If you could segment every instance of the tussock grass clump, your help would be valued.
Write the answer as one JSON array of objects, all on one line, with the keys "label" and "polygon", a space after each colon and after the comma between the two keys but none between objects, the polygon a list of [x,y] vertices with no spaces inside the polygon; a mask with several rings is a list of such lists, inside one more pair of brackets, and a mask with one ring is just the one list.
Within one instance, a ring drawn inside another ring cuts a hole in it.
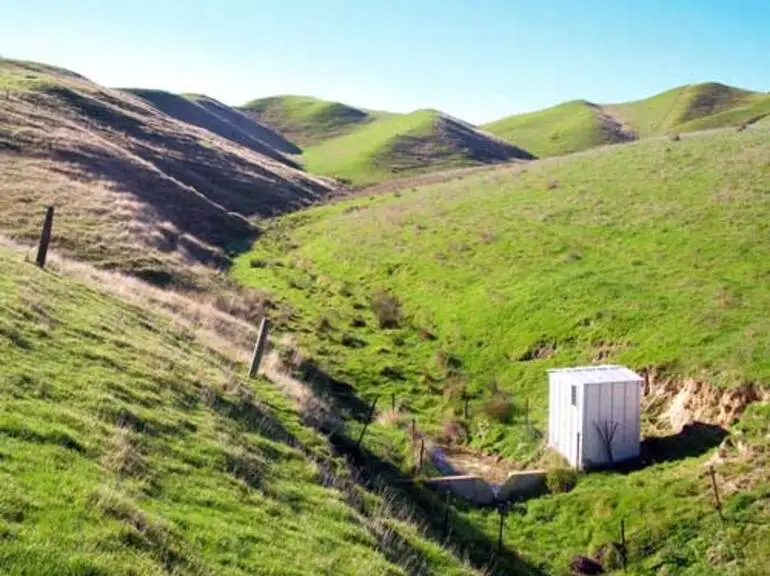
[{"label": "tussock grass clump", "polygon": [[548,471],[546,477],[546,485],[551,493],[565,493],[571,491],[577,484],[577,474],[573,469],[565,468],[556,468]]},{"label": "tussock grass clump", "polygon": [[371,307],[381,329],[394,329],[400,327],[402,319],[402,307],[401,302],[395,294],[386,290],[382,290],[377,292],[372,296]]}]

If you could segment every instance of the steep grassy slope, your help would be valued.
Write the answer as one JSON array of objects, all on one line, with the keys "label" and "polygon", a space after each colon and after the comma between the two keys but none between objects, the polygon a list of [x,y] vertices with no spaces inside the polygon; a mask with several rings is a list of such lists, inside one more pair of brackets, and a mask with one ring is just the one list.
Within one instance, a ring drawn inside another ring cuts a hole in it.
[{"label": "steep grassy slope", "polygon": [[244,371],[173,319],[121,301],[70,278],[36,268],[5,247],[0,247],[0,481],[0,573],[11,575],[90,575],[231,574],[472,574],[471,570],[404,520],[392,515],[380,495],[356,486],[344,461],[335,457],[325,439],[304,426],[296,411],[264,380],[245,382],[239,375]]},{"label": "steep grassy slope", "polygon": [[147,101],[160,111],[180,121],[200,127],[242,146],[290,166],[297,167],[296,163],[285,155],[298,153],[299,149],[276,132],[235,109],[204,95],[179,95],[159,90],[134,88],[123,90]]},{"label": "steep grassy slope", "polygon": [[174,119],[139,98],[120,91],[105,89],[75,74],[39,64],[0,60],[0,151],[0,229],[15,237],[31,240],[37,237],[44,204],[55,204],[59,208],[53,241],[56,248],[107,267],[128,271],[158,282],[175,282],[186,285],[200,284],[205,274],[188,265],[192,262],[214,267],[227,263],[229,250],[252,238],[255,231],[245,218],[273,215],[318,201],[329,193],[329,183],[287,166],[285,157],[274,151],[280,162],[194,125]]},{"label": "steep grassy slope", "polygon": [[[565,573],[570,554],[590,552],[618,538],[620,518],[627,519],[634,574],[706,574],[722,568],[736,574],[763,574],[763,558],[770,548],[768,462],[770,430],[766,405],[751,404],[722,453],[727,459],[718,469],[730,520],[722,524],[713,512],[703,465],[725,433],[716,428],[679,430],[665,404],[688,379],[709,383],[710,392],[681,404],[685,416],[729,426],[742,412],[741,398],[752,398],[752,385],[770,383],[770,325],[764,312],[770,305],[765,279],[770,278],[770,207],[764,182],[770,173],[770,125],[760,123],[740,133],[734,130],[686,136],[679,142],[658,139],[469,175],[463,179],[377,197],[359,198],[281,218],[236,264],[234,275],[244,283],[262,287],[293,309],[287,321],[306,357],[365,396],[394,394],[408,421],[412,414],[427,433],[515,459],[510,465],[540,464],[546,416],[546,369],[556,366],[617,362],[650,373],[654,388],[663,395],[646,397],[645,434],[662,437],[655,446],[667,446],[661,463],[631,474],[598,474],[582,477],[575,492],[533,501],[508,521],[512,544],[529,558],[540,558],[547,573]],[[494,531],[495,517],[467,512],[468,517]],[[469,420],[462,418],[463,394],[471,395]],[[533,434],[528,431],[523,411],[527,405]]]},{"label": "steep grassy slope", "polygon": [[[674,377],[698,376],[721,385],[770,380],[770,366],[764,353],[770,345],[770,329],[761,312],[770,302],[760,279],[769,274],[767,198],[762,182],[770,166],[768,129],[759,125],[741,133],[729,132],[685,138],[682,142],[649,141],[561,160],[542,161],[519,168],[503,169],[388,197],[364,198],[285,217],[237,263],[235,274],[244,281],[266,287],[295,306],[304,327],[311,329],[302,342],[347,380],[374,387],[391,387],[409,395],[410,401],[439,418],[446,402],[438,390],[443,369],[435,360],[439,351],[458,357],[468,389],[486,399],[493,381],[522,401],[525,394],[538,402],[537,418],[543,418],[544,370],[551,366],[602,359],[627,363],[638,369],[651,365]],[[390,289],[403,303],[406,318],[398,331],[380,331],[368,312],[356,310],[354,304],[366,307],[375,292]],[[499,430],[478,443],[515,454],[517,441]],[[368,345],[352,351],[338,344],[345,333],[360,337]],[[336,329],[321,335],[311,328],[325,315]],[[404,381],[379,374],[388,366],[398,367]],[[352,328],[348,322],[361,314],[368,327]],[[255,255],[269,265],[257,268],[248,266]],[[421,328],[436,334],[437,340],[419,338]]]},{"label": "steep grassy slope", "polygon": [[564,103],[544,110],[509,117],[486,124],[482,127],[487,131],[507,141],[522,147],[540,157],[566,154],[602,145],[628,141],[634,137],[618,121],[604,112],[598,105],[582,100]]},{"label": "steep grassy slope", "polygon": [[709,128],[716,128],[754,122],[760,118],[770,114],[770,95],[748,91],[717,83],[705,83],[679,87],[640,101],[605,106],[605,109],[623,118],[640,137],[654,136],[674,132],[683,132]]},{"label": "steep grassy slope", "polygon": [[340,103],[327,101],[309,97],[289,95],[264,98],[251,101],[239,108],[246,113],[277,130],[290,140],[304,147],[347,133],[381,116],[381,113],[374,113]]},{"label": "steep grassy slope", "polygon": [[418,174],[441,169],[506,161],[512,159],[532,159],[531,155],[527,152],[484,133],[467,124],[432,110],[423,110],[404,115],[394,116],[374,122],[349,134],[306,149],[303,156],[307,169],[312,172],[350,181],[356,185],[365,185],[407,174]]}]

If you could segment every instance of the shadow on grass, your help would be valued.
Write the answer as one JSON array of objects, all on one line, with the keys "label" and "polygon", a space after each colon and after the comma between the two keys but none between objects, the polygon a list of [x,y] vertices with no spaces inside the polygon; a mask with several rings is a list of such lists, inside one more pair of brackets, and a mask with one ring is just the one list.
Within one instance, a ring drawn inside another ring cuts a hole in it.
[{"label": "shadow on grass", "polygon": [[468,504],[458,501],[456,506],[447,506],[441,496],[424,486],[418,481],[405,475],[398,467],[370,451],[364,446],[358,447],[356,440],[336,431],[329,436],[332,445],[338,454],[346,457],[363,487],[371,491],[384,491],[399,505],[409,512],[413,520],[423,527],[429,537],[455,548],[459,557],[466,558],[476,569],[487,570],[491,574],[507,574],[540,575],[541,571],[523,560],[513,551],[504,546],[502,552],[498,555],[497,544],[487,534],[458,514],[458,510],[471,510]]},{"label": "shadow on grass", "polygon": [[719,445],[729,435],[728,431],[720,426],[696,421],[685,425],[680,432],[660,437],[647,437],[641,441],[640,458],[618,463],[611,469],[624,474],[643,469],[650,466],[667,462],[672,462],[700,456]]},{"label": "shadow on grass", "polygon": [[338,416],[344,419],[353,419],[360,422],[365,421],[370,411],[371,405],[357,396],[355,390],[351,385],[333,378],[323,370],[313,361],[304,359],[297,369],[299,378],[310,387],[315,395],[329,404]]}]

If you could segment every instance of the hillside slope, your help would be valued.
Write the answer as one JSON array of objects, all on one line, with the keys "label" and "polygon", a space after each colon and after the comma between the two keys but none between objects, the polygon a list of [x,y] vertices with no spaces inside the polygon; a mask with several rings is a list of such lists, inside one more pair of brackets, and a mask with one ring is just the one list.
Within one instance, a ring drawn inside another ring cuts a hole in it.
[{"label": "hillside slope", "polygon": [[364,185],[409,174],[417,174],[443,169],[500,162],[516,159],[533,159],[531,154],[481,131],[466,123],[433,110],[420,110],[410,114],[388,117],[368,124],[348,134],[306,149],[303,156],[306,168],[311,172],[349,181],[356,185]]},{"label": "hillside slope", "polygon": [[[397,194],[363,197],[282,217],[255,244],[252,252],[239,258],[232,273],[243,283],[263,288],[292,311],[290,323],[301,352],[339,382],[348,382],[361,395],[391,394],[416,417],[422,431],[469,450],[503,457],[509,467],[541,466],[547,417],[547,368],[617,362],[649,375],[650,389],[644,400],[644,434],[654,439],[647,446],[670,446],[660,462],[633,474],[587,475],[571,494],[529,502],[524,513],[509,520],[514,545],[528,557],[544,558],[546,573],[563,573],[571,554],[592,552],[616,538],[620,519],[624,517],[633,543],[632,562],[637,574],[707,574],[717,566],[736,574],[763,574],[762,558],[770,546],[767,503],[770,456],[767,401],[770,397],[770,294],[763,279],[770,278],[770,208],[766,186],[770,155],[770,124],[759,123],[743,131],[729,130],[682,136],[682,140],[652,139],[560,158],[468,174],[456,182],[441,182]],[[723,525],[713,511],[703,466],[719,453],[728,458],[718,468],[736,523]]]},{"label": "hillside slope", "polygon": [[762,93],[753,92],[717,83],[706,83],[693,85],[685,85],[639,101],[604,106],[605,109],[623,118],[640,137],[663,135],[674,132],[682,132],[752,123],[770,114],[770,95]]},{"label": "hillside slope", "polygon": [[20,254],[0,244],[0,482],[0,572],[7,575],[72,576],[94,575],[157,576],[164,574],[206,575],[289,574],[400,575],[426,573],[470,575],[474,572],[407,521],[391,514],[383,496],[356,484],[344,460],[334,456],[326,439],[306,427],[292,406],[264,379],[248,382],[240,376],[245,368],[210,347],[183,323],[135,304],[128,304],[69,277],[45,271],[23,262]]},{"label": "hillside slope", "polygon": [[58,206],[54,235],[54,247],[105,267],[120,269],[161,283],[198,284],[206,273],[191,262],[217,268],[228,261],[230,251],[253,237],[256,230],[246,219],[274,215],[319,201],[331,191],[330,183],[286,165],[286,158],[274,150],[271,158],[197,126],[170,117],[138,97],[119,91],[103,88],[72,72],[34,63],[0,60],[0,188],[0,228],[15,238],[35,241],[46,203]]},{"label": "hillside slope", "polygon": [[482,126],[487,131],[507,141],[522,147],[538,156],[550,156],[566,154],[602,145],[628,141],[633,139],[634,135],[624,128],[618,120],[608,114],[598,105],[581,100],[564,103],[544,110],[509,117],[486,124]]},{"label": "hillside slope", "polygon": [[303,147],[312,145],[342,135],[378,118],[381,114],[368,111],[337,102],[331,102],[310,97],[289,95],[271,97],[253,100],[240,107],[241,110],[257,120],[270,126],[292,141]]},{"label": "hillside slope", "polygon": [[770,115],[770,95],[736,88],[716,83],[705,83],[678,87],[639,101],[615,104],[597,104],[581,100],[567,102],[547,109],[508,117],[483,125],[484,129],[539,156],[556,156],[604,145],[631,141],[636,139],[675,133],[750,124]]},{"label": "hillside slope", "polygon": [[293,167],[299,166],[286,155],[299,153],[299,149],[276,132],[239,111],[205,95],[179,95],[159,90],[134,88],[123,90],[147,101],[160,111],[180,121],[200,127],[256,152]]}]

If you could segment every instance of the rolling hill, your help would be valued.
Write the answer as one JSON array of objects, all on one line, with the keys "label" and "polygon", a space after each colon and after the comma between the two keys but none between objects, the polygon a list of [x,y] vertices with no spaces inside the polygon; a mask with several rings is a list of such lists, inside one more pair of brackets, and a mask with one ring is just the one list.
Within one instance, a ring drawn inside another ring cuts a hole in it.
[{"label": "rolling hill", "polygon": [[582,100],[568,102],[548,109],[509,117],[483,125],[484,129],[539,156],[561,155],[603,145],[668,134],[750,124],[770,114],[770,95],[736,88],[717,83],[704,83],[678,87],[643,100],[617,104],[597,104]]},{"label": "rolling hill", "polygon": [[505,140],[519,145],[538,156],[550,156],[566,154],[602,145],[628,141],[634,139],[634,135],[624,128],[620,122],[597,105],[583,100],[564,103],[544,110],[513,116],[483,125],[483,129]]},{"label": "rolling hill", "polygon": [[528,160],[534,158],[528,152],[485,133],[466,123],[433,110],[420,110],[409,114],[392,116],[372,122],[346,135],[331,139],[305,149],[303,157],[305,167],[311,172],[337,178],[359,186],[407,175],[452,168],[502,162],[517,159]]},{"label": "rolling hill", "polygon": [[640,101],[605,106],[606,109],[623,117],[640,137],[653,136],[676,132],[684,132],[729,126],[738,126],[744,123],[752,123],[770,114],[770,94],[753,92],[717,83],[704,83],[679,87]]},{"label": "rolling hill", "polygon": [[270,126],[292,141],[303,147],[309,146],[350,132],[361,126],[389,114],[368,111],[340,103],[317,99],[310,97],[289,95],[271,97],[253,100],[240,107],[241,110],[257,120]]},{"label": "rolling hill", "polygon": [[253,238],[257,231],[248,219],[268,217],[316,202],[331,193],[332,183],[296,169],[285,153],[292,148],[282,137],[209,99],[193,101],[161,93],[143,91],[144,99],[123,91],[104,88],[74,73],[38,63],[0,59],[0,229],[23,241],[35,241],[46,204],[58,206],[53,243],[57,249],[104,267],[126,271],[155,282],[194,286],[212,275],[199,263],[211,270],[227,264],[230,251]]},{"label": "rolling hill", "polygon": [[[620,520],[626,520],[631,574],[763,574],[769,551],[770,387],[770,299],[765,280],[770,277],[770,208],[765,184],[770,166],[770,124],[758,123],[741,132],[733,129],[685,135],[679,141],[657,138],[587,151],[583,154],[470,172],[462,178],[347,200],[276,219],[249,252],[238,258],[232,273],[240,282],[266,290],[285,309],[286,327],[295,337],[297,353],[336,382],[349,383],[358,396],[391,398],[433,439],[515,468],[547,466],[543,445],[547,416],[547,369],[560,366],[619,362],[647,375],[643,427],[649,459],[641,470],[580,475],[575,491],[530,501],[506,521],[512,544],[546,573],[563,573],[574,554],[606,553],[618,539]],[[724,500],[724,521],[714,512],[707,466],[714,465]],[[498,518],[467,509],[464,517],[494,533]]]}]

